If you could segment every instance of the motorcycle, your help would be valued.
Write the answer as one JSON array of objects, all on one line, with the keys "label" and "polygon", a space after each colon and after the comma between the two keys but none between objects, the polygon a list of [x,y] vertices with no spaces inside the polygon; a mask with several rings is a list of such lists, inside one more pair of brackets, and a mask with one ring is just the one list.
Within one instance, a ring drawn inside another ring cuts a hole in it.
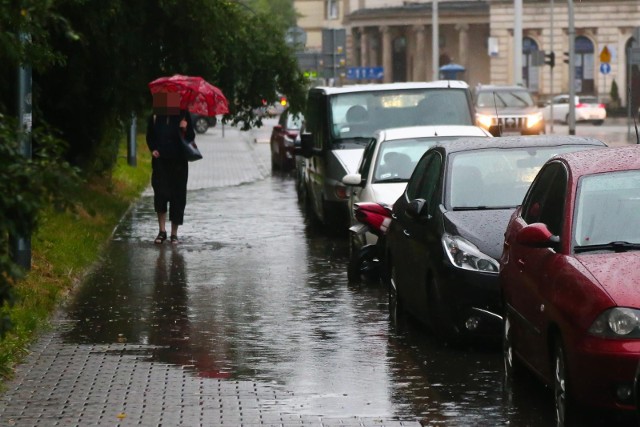
[{"label": "motorcycle", "polygon": [[348,281],[353,282],[358,282],[364,277],[369,280],[373,280],[381,276],[384,251],[384,237],[391,221],[392,208],[384,203],[362,202],[353,204],[354,216],[359,223],[350,227],[350,258],[348,266]]}]

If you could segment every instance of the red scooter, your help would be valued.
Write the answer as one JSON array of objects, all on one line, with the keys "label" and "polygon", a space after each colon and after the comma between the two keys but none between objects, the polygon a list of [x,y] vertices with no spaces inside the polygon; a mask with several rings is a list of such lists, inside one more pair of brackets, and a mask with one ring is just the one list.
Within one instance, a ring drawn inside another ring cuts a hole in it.
[{"label": "red scooter", "polygon": [[348,268],[348,278],[350,282],[359,282],[363,277],[372,280],[379,278],[382,271],[381,265],[383,261],[384,249],[384,237],[391,221],[392,208],[386,204],[370,202],[354,203],[354,216],[359,223],[350,227],[350,258]]}]

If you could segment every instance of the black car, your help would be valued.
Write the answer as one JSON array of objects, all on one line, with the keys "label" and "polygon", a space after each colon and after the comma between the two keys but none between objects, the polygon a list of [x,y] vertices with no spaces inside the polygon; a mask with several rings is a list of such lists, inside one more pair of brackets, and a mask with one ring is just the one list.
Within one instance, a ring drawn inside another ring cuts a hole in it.
[{"label": "black car", "polygon": [[194,113],[190,113],[191,115],[193,125],[194,129],[197,133],[202,134],[206,132],[209,127],[214,127],[217,123],[217,118],[214,116],[205,116]]},{"label": "black car", "polygon": [[441,338],[454,342],[464,338],[499,338],[502,324],[502,307],[498,280],[499,260],[503,247],[504,233],[511,214],[521,202],[534,177],[545,161],[557,153],[606,146],[603,142],[590,138],[554,135],[544,136],[489,138],[461,138],[431,147],[419,160],[404,192],[394,204],[392,221],[388,231],[385,258],[389,290],[389,307],[391,316],[396,317],[400,310],[405,310],[427,325]]}]

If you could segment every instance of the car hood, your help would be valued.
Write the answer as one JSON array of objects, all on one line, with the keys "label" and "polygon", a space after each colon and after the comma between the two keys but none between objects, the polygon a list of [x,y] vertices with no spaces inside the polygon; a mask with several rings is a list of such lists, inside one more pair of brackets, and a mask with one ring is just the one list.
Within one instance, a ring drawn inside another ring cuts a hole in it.
[{"label": "car hood", "polygon": [[377,184],[372,184],[371,186],[373,195],[375,200],[372,200],[378,203],[384,203],[388,205],[393,205],[396,201],[402,194],[406,187],[406,183],[381,183]]},{"label": "car hood", "polygon": [[640,283],[640,270],[638,266],[640,263],[640,251],[631,251],[618,253],[611,252],[603,253],[587,253],[576,255],[576,259],[593,275],[605,292],[609,294],[616,304],[623,306],[640,307],[640,295],[638,292],[638,286]]},{"label": "car hood", "polygon": [[444,216],[444,227],[447,232],[453,235],[461,236],[477,246],[480,251],[496,260],[500,258],[502,251],[505,231],[510,217],[514,209],[493,209],[486,210],[447,211]]},{"label": "car hood", "polygon": [[363,152],[365,148],[359,148],[357,149],[347,149],[333,150],[334,155],[338,160],[344,169],[347,174],[357,173],[357,168],[362,157]]}]

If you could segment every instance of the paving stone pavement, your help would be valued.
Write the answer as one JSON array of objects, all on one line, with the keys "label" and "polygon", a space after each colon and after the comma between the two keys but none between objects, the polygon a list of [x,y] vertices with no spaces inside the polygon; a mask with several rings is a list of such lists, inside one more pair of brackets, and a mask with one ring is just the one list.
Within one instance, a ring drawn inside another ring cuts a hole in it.
[{"label": "paving stone pavement", "polygon": [[[298,414],[282,402],[292,399],[292,393],[276,384],[215,378],[204,378],[194,375],[190,367],[152,362],[150,355],[158,349],[149,345],[120,343],[100,344],[75,344],[64,341],[64,334],[74,326],[62,309],[52,321],[51,329],[43,333],[32,346],[24,363],[17,367],[14,379],[4,384],[6,390],[0,394],[0,426],[282,426],[420,426],[416,421],[359,417],[334,418],[321,415]],[[269,144],[265,142],[265,133],[246,132],[227,126],[224,130],[219,126],[196,138],[205,159],[190,164],[189,189],[233,186],[267,178],[270,174]]]}]

